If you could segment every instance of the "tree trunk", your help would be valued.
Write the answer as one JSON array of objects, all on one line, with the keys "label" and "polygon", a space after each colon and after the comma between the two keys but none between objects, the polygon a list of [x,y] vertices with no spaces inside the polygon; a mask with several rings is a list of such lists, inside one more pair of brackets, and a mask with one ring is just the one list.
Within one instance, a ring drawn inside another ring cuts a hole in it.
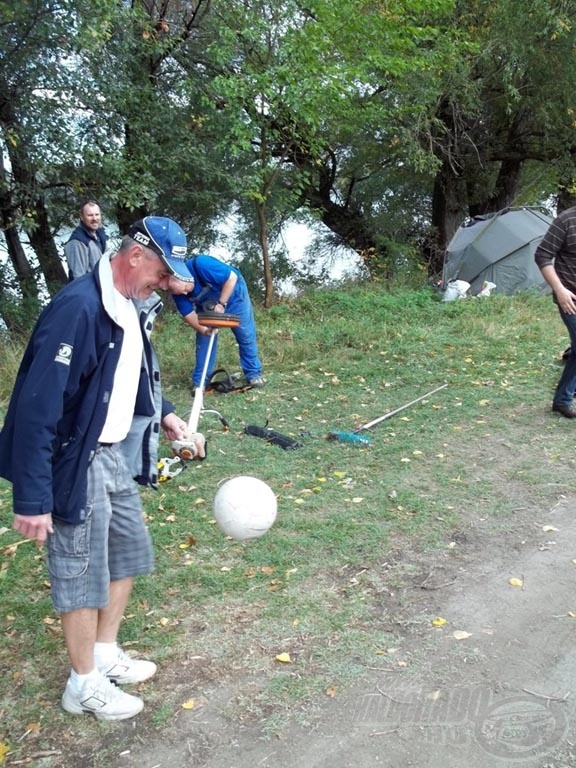
[{"label": "tree trunk", "polygon": [[[0,147],[0,227],[4,234],[9,258],[15,272],[17,285],[8,285],[4,273],[0,278],[2,294],[9,297],[14,304],[19,300],[14,296],[14,290],[19,287],[22,297],[38,301],[38,288],[36,276],[29,262],[21,242],[16,224],[18,207],[12,199],[12,189],[4,163],[4,158]],[[2,305],[2,313],[4,315],[6,307]]]},{"label": "tree trunk", "polygon": [[377,249],[372,234],[366,231],[362,214],[358,212],[337,204],[328,199],[324,199],[316,206],[320,210],[322,222],[346,244],[364,257],[369,253]]},{"label": "tree trunk", "polygon": [[274,302],[274,290],[268,243],[268,231],[266,213],[266,206],[265,202],[256,201],[256,210],[257,216],[259,241],[262,254],[264,277],[264,285],[265,289],[264,296],[264,304],[265,308],[270,308]]},{"label": "tree trunk", "polygon": [[115,211],[120,235],[124,235],[132,224],[136,221],[148,215],[148,212],[145,206],[140,206],[136,209],[130,209],[118,204],[116,207]]},{"label": "tree trunk", "polygon": [[3,228],[9,258],[15,272],[17,285],[20,291],[20,296],[16,295],[14,281],[7,279],[5,268],[0,271],[0,314],[9,332],[23,332],[31,319],[36,318],[41,308],[39,297],[37,280],[34,271],[28,261],[16,227],[12,225]]},{"label": "tree trunk", "polygon": [[[28,261],[27,257],[20,240],[19,234],[15,226],[8,226],[4,230],[9,258],[16,274],[16,277],[23,297],[30,298],[38,298],[38,293],[37,280],[33,269]],[[15,286],[10,286],[13,290]]]},{"label": "tree trunk", "polygon": [[517,192],[520,180],[523,164],[523,160],[516,157],[512,158],[508,157],[501,161],[497,178],[492,192],[484,199],[470,204],[470,214],[472,217],[489,213],[495,213],[513,205]]},{"label": "tree trunk", "polygon": [[52,297],[67,281],[67,275],[54,240],[48,218],[44,198],[37,198],[33,205],[33,213],[35,225],[29,232],[30,242],[36,254],[46,281],[47,289]]},{"label": "tree trunk", "polygon": [[9,334],[14,335],[19,334],[21,330],[21,325],[18,311],[19,304],[12,294],[10,296],[10,291],[6,289],[2,276],[0,276],[0,317],[6,327]]},{"label": "tree trunk", "polygon": [[[20,219],[24,213],[29,215],[32,223],[28,228],[29,238],[38,260],[41,269],[45,277],[48,290],[51,295],[66,283],[67,276],[57,250],[49,224],[48,217],[34,165],[24,141],[6,142],[6,147],[10,161],[11,174],[15,184],[22,191],[18,200],[13,200],[11,193],[9,202],[12,216],[18,211]],[[13,127],[18,127],[17,119],[9,102],[3,101],[0,121]],[[2,178],[6,179],[7,173],[2,166]]]},{"label": "tree trunk", "polygon": [[[311,175],[313,179],[318,179],[304,193],[308,206],[320,213],[321,220],[338,238],[342,244],[356,251],[361,258],[371,278],[378,278],[388,280],[393,276],[394,269],[390,261],[389,250],[372,229],[362,211],[355,207],[349,196],[342,204],[335,203],[333,197],[333,188],[334,172],[326,162],[320,170],[319,176],[317,166]],[[311,163],[305,162],[308,167],[313,167]],[[300,168],[305,165],[300,161]]]},{"label": "tree trunk", "polygon": [[451,239],[466,217],[467,213],[467,201],[466,186],[464,180],[454,172],[449,162],[445,160],[436,177],[434,182],[431,217],[432,232],[425,246],[425,253],[428,263],[428,274],[432,276],[440,274],[443,269],[445,251]]}]

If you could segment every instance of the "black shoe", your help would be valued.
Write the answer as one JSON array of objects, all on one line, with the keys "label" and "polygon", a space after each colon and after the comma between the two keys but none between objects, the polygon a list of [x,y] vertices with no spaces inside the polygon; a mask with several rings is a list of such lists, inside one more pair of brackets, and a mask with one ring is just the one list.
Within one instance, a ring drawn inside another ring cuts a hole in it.
[{"label": "black shoe", "polygon": [[552,411],[562,414],[565,417],[571,419],[576,417],[576,409],[573,405],[557,404],[554,403],[552,406]]}]

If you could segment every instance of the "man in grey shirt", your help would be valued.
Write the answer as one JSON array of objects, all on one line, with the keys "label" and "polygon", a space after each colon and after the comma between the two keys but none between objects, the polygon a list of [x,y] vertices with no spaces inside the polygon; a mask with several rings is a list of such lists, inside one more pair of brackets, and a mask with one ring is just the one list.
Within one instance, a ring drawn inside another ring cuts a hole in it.
[{"label": "man in grey shirt", "polygon": [[69,239],[64,246],[64,252],[68,266],[69,277],[70,281],[81,276],[87,272],[91,271],[106,249],[108,237],[102,225],[102,216],[100,206],[94,200],[88,200],[82,204],[79,212],[80,218],[80,223],[73,231]]},{"label": "man in grey shirt", "polygon": [[553,291],[555,303],[558,307],[560,315],[570,335],[571,349],[566,358],[565,366],[553,398],[552,410],[567,418],[576,418],[576,409],[573,402],[576,385],[576,207],[571,207],[560,213],[552,223],[536,249],[535,260],[546,281]]}]

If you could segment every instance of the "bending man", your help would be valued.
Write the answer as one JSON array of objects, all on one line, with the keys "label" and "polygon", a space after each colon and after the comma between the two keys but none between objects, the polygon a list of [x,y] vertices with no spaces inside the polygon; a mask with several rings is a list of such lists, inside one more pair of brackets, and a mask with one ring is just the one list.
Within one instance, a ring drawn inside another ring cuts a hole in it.
[{"label": "bending man", "polygon": [[[212,329],[199,324],[197,313],[207,305],[217,312],[234,314],[239,317],[240,325],[231,329],[238,345],[240,364],[248,383],[255,388],[264,386],[262,375],[262,365],[259,358],[254,313],[245,280],[238,269],[208,255],[199,255],[186,261],[190,283],[182,284],[174,292],[174,300],[185,322],[196,331],[196,359],[191,378],[193,387],[200,384]],[[211,357],[208,364],[207,375],[208,380],[215,367],[218,337],[213,342]]]}]

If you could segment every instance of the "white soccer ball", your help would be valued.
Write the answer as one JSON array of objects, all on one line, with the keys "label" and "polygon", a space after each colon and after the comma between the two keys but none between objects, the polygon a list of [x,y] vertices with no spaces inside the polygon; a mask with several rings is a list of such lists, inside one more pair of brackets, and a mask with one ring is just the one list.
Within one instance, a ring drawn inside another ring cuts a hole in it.
[{"label": "white soccer ball", "polygon": [[221,485],[214,498],[214,515],[217,523],[223,533],[237,540],[248,540],[258,538],[267,532],[274,523],[277,513],[277,499],[271,488],[264,481],[252,476],[238,476],[228,480]]}]

